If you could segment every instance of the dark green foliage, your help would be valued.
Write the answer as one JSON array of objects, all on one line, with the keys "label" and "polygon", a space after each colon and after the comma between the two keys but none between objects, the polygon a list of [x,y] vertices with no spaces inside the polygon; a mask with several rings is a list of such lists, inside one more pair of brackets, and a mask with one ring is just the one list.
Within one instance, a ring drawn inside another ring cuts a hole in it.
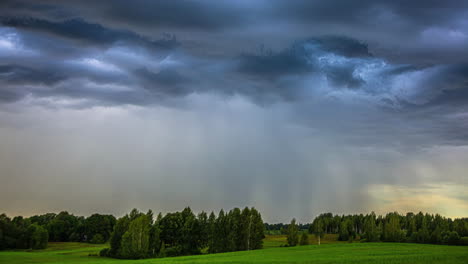
[{"label": "dark green foliage", "polygon": [[248,251],[249,250],[261,249],[263,247],[264,231],[264,226],[262,218],[260,214],[255,208],[251,208],[250,212],[251,214],[250,220],[249,239],[249,241],[250,239]]},{"label": "dark green foliage", "polygon": [[[424,214],[420,212],[416,214],[410,212],[405,215],[401,215],[395,212],[384,216],[376,216],[373,212],[368,215],[352,215],[342,216],[334,215],[330,213],[322,214],[315,218],[309,231],[313,233],[314,224],[321,220],[323,224],[326,233],[333,233],[339,235],[339,240],[343,241],[354,240],[358,235],[363,241],[372,242],[381,241],[392,242],[406,242],[421,243],[444,244],[463,244],[463,234],[468,234],[468,218],[452,219],[443,217],[437,214],[436,215]],[[268,227],[277,226],[267,224]]]},{"label": "dark green foliage", "polygon": [[85,219],[84,224],[85,238],[89,239],[90,243],[104,243],[108,241],[112,233],[116,220],[114,216],[110,215],[93,214],[89,217]]},{"label": "dark green foliage", "polygon": [[162,246],[162,241],[160,237],[161,233],[161,230],[157,221],[156,223],[152,225],[149,231],[149,241],[148,256],[152,257],[156,257],[158,256]]},{"label": "dark green foliage", "polygon": [[30,231],[28,233],[30,234],[29,245],[28,247],[34,249],[43,249],[47,248],[48,240],[49,236],[47,230],[41,226],[34,224],[32,224],[29,228]]},{"label": "dark green foliage", "polygon": [[441,233],[441,240],[442,244],[453,245],[457,245],[461,244],[461,239],[457,232],[455,231],[445,231]]},{"label": "dark green foliage", "polygon": [[110,256],[110,250],[109,248],[105,248],[103,249],[99,252],[99,256],[103,257],[107,257]]},{"label": "dark green foliage", "polygon": [[8,218],[4,213],[0,217],[0,250],[7,249],[43,249],[47,247],[48,239],[48,234],[47,230],[43,227],[37,224],[31,224],[31,220],[26,218],[20,217],[16,217],[12,219]]},{"label": "dark green foliage", "polygon": [[348,217],[341,222],[339,230],[339,238],[337,238],[341,241],[352,241],[356,236],[356,232],[354,227],[353,224],[352,218]]},{"label": "dark green foliage", "polygon": [[301,236],[300,243],[300,245],[309,245],[309,238],[307,233],[305,232],[303,232]]},{"label": "dark green foliage", "polygon": [[120,257],[128,259],[139,259],[147,257],[149,250],[149,240],[150,220],[147,215],[141,215],[130,222],[129,228],[122,237],[120,250],[119,255]]},{"label": "dark green foliage", "polygon": [[364,225],[363,229],[364,233],[363,238],[368,242],[375,242],[379,241],[380,235],[378,231],[378,228],[376,224],[376,217],[374,212],[373,211],[370,215],[366,216],[366,217],[364,221]]},{"label": "dark green foliage", "polygon": [[115,227],[110,239],[110,249],[109,256],[115,257],[119,257],[119,256],[121,245],[122,238],[129,226],[130,222],[130,218],[127,215],[117,220]]},{"label": "dark green foliage", "polygon": [[325,233],[325,228],[327,220],[326,219],[316,218],[313,222],[309,229],[309,232],[313,233],[317,238],[318,239],[318,243],[320,246],[321,237],[322,239]]},{"label": "dark green foliage", "polygon": [[53,220],[48,223],[47,227],[49,234],[49,241],[56,242],[66,242],[70,241],[70,237],[74,232],[77,226],[79,221],[77,217],[65,211],[59,213]]},{"label": "dark green foliage", "polygon": [[401,229],[400,222],[400,216],[396,213],[390,213],[386,215],[386,220],[384,224],[383,235],[382,237],[383,241],[390,242],[403,242],[405,239],[405,232]]},{"label": "dark green foliage", "polygon": [[[208,235],[207,239],[208,239],[207,245],[208,243],[208,252],[211,253],[215,253],[216,246],[215,241],[216,243],[216,217],[214,213],[215,212],[211,212],[209,217],[207,226],[208,230],[207,231]],[[246,244],[247,246],[247,241]]]},{"label": "dark green foliage", "polygon": [[208,247],[209,253],[254,249],[262,248],[264,235],[264,225],[260,213],[253,208],[247,208],[242,211],[237,207],[225,214],[224,209],[220,211],[217,218],[213,212],[208,216],[204,211],[196,216],[188,207],[180,212],[169,213],[164,216],[158,215],[157,220],[153,222],[153,214],[150,210],[146,215],[134,209],[130,214],[118,219],[110,239],[110,251],[105,253],[111,257],[136,259],[150,257],[156,257],[190,255],[200,254],[202,249]]},{"label": "dark green foliage", "polygon": [[299,236],[299,231],[295,218],[293,218],[288,226],[287,231],[287,240],[288,246],[295,246],[298,244]]},{"label": "dark green foliage", "polygon": [[106,241],[103,236],[99,233],[97,234],[95,234],[90,241],[91,244],[102,244],[106,242]]}]

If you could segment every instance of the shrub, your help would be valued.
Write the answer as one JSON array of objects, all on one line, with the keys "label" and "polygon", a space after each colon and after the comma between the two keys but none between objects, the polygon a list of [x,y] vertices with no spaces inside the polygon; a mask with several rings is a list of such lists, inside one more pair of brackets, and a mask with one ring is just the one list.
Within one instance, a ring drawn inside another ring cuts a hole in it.
[{"label": "shrub", "polygon": [[459,243],[461,245],[468,245],[468,237],[461,237]]},{"label": "shrub", "polygon": [[98,234],[94,235],[92,239],[91,238],[90,243],[95,244],[102,244],[106,242],[104,238],[101,234]]},{"label": "shrub", "polygon": [[101,250],[99,254],[99,256],[104,257],[108,257],[109,255],[110,248],[109,250],[109,248],[105,248]]},{"label": "shrub", "polygon": [[441,235],[441,241],[443,244],[454,245],[460,244],[460,237],[457,232],[453,231],[452,232],[448,231],[444,231]]},{"label": "shrub", "polygon": [[309,245],[309,238],[307,233],[305,232],[301,235],[300,244],[301,245]]}]

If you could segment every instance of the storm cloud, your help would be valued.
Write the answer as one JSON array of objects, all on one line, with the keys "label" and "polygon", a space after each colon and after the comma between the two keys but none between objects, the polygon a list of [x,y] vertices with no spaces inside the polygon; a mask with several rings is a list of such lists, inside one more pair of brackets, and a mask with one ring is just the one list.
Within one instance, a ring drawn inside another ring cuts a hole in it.
[{"label": "storm cloud", "polygon": [[[468,154],[468,52],[468,7],[463,1],[427,1],[422,5],[405,1],[203,1],[103,1],[9,0],[0,2],[0,170],[3,183],[0,188],[1,207],[9,212],[27,214],[70,208],[82,214],[105,209],[112,213],[124,213],[130,206],[165,211],[191,205],[198,211],[249,205],[258,207],[268,221],[285,221],[295,215],[303,222],[326,210],[341,213],[365,212],[380,209],[384,199],[374,195],[384,188],[395,207],[386,210],[424,210],[462,217],[467,202],[455,187],[467,185],[465,158]],[[423,208],[402,202],[401,190],[426,195],[431,192],[442,201],[456,201],[452,207],[435,206]],[[26,188],[28,195],[20,198],[15,194],[19,188]]]}]

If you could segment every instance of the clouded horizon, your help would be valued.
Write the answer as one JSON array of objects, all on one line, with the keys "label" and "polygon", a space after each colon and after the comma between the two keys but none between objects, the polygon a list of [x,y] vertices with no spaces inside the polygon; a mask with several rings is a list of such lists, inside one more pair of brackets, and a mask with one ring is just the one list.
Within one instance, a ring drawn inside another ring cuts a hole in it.
[{"label": "clouded horizon", "polygon": [[455,217],[468,217],[468,3],[464,1],[426,1],[424,5],[406,1],[281,1],[137,0],[130,3],[123,0],[108,1],[8,0],[0,2],[0,210],[12,215],[26,215],[65,210],[82,216],[97,212],[121,215],[133,208],[166,212],[189,206],[195,211],[248,206],[256,207],[267,222],[287,222],[294,216],[304,223],[323,212],[348,213],[421,211]]}]

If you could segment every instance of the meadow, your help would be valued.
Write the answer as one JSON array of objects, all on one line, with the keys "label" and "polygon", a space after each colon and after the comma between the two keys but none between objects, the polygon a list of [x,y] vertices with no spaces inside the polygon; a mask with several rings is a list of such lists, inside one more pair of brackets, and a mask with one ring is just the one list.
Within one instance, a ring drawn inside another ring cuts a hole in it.
[{"label": "meadow", "polygon": [[[285,236],[279,235],[275,236],[267,236],[264,243],[265,249],[259,250],[177,257],[157,259],[131,260],[121,260],[96,256],[100,250],[109,245],[94,245],[82,243],[50,243],[48,249],[29,251],[21,250],[0,252],[0,263],[17,264],[61,263],[70,264],[98,264],[119,263],[123,264],[132,263],[150,264],[189,263],[259,263],[315,263],[319,264],[346,263],[355,263],[364,264],[369,263],[396,264],[400,263],[423,264],[431,263],[454,264],[463,264],[468,263],[468,247],[403,243],[350,243],[346,242],[336,243],[333,236],[326,237],[321,246],[315,245],[291,247],[279,247],[285,243]],[[314,242],[315,238],[311,237],[309,241]]]}]

